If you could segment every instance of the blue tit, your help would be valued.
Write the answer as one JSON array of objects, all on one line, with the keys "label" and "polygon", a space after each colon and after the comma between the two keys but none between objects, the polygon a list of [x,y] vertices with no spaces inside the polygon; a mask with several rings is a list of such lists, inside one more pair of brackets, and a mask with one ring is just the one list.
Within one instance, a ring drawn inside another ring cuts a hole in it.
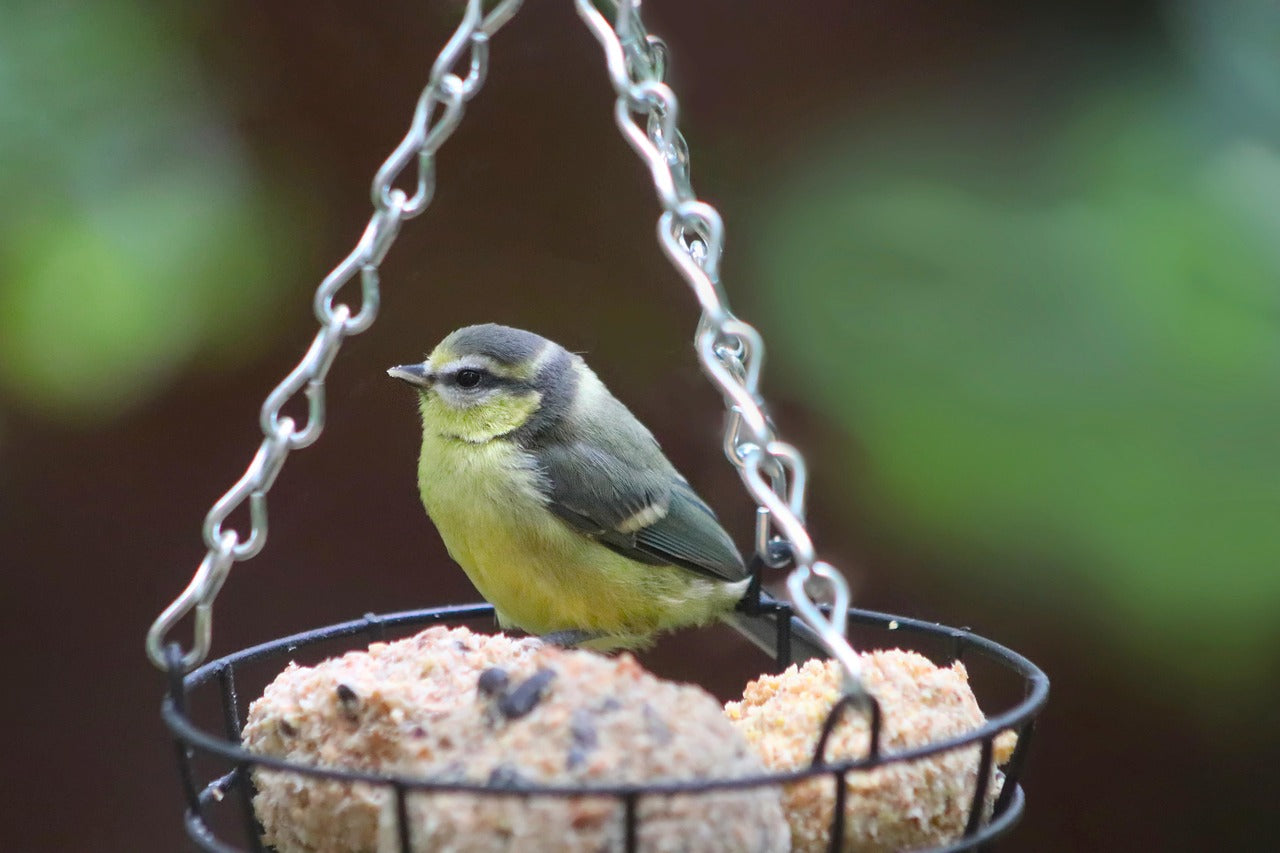
[{"label": "blue tit", "polygon": [[708,623],[731,612],[750,582],[742,557],[712,511],[666,458],[652,434],[613,396],[581,357],[534,333],[494,324],[462,327],[446,337],[423,363],[391,368],[388,373],[416,389],[424,432],[417,477],[422,501],[451,555],[496,612],[500,625],[602,648],[640,647],[667,629]]}]

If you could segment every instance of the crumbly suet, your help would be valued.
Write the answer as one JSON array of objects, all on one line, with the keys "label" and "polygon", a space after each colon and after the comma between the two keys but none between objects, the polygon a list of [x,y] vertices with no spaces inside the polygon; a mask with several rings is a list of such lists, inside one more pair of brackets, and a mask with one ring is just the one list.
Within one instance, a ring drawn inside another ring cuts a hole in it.
[{"label": "crumbly suet", "polygon": [[[963,834],[977,776],[979,749],[976,745],[905,764],[846,774],[845,852],[884,853],[946,844]],[[890,754],[963,735],[986,722],[971,689],[963,663],[941,669],[917,652],[890,650],[862,654],[864,683],[882,709],[881,749]],[[841,671],[837,662],[812,660],[776,675],[766,675],[748,684],[741,701],[727,703],[725,713],[770,770],[787,771],[808,767],[827,714],[839,696]],[[831,778],[821,777],[785,786],[783,802],[792,833],[792,850],[802,853],[828,851],[835,792]],[[866,756],[870,739],[866,716],[850,708],[827,742],[827,760],[832,761]],[[1006,763],[1017,740],[1011,731],[994,740],[995,765]],[[989,810],[1000,790],[1004,776],[995,769],[986,797]]]},{"label": "crumbly suet", "polygon": [[[248,749],[304,763],[481,783],[498,790],[538,784],[597,785],[742,776],[763,773],[763,764],[724,716],[719,704],[700,688],[659,680],[626,654],[614,657],[544,645],[538,641],[435,627],[407,640],[378,644],[311,667],[289,666],[251,706],[243,740]],[[615,798],[413,793],[407,801],[414,851],[619,851],[624,849],[622,804]],[[255,809],[266,831],[263,841],[282,853],[375,853],[395,850],[394,801],[385,788],[322,781],[283,772],[258,770]],[[786,851],[789,841],[778,789],[767,786],[756,789],[641,799],[638,810],[641,851]]]}]

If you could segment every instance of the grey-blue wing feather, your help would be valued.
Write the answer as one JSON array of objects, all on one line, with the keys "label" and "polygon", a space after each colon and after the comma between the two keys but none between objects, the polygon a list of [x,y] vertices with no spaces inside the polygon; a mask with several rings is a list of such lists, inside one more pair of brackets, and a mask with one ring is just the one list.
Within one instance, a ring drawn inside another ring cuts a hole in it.
[{"label": "grey-blue wing feather", "polygon": [[[532,451],[542,473],[549,509],[580,532],[623,555],[647,564],[679,566],[719,580],[736,581],[747,577],[739,552],[712,512],[662,456],[641,463],[639,456],[625,460],[597,445],[575,442],[541,447]],[[631,530],[627,524],[645,512],[657,516],[653,522]]]},{"label": "grey-blue wing feather", "polygon": [[667,514],[657,522],[636,532],[635,547],[640,550],[690,568],[703,571],[725,580],[736,581],[746,577],[747,573],[740,554],[710,508],[696,495],[685,481],[679,479],[672,487]]}]

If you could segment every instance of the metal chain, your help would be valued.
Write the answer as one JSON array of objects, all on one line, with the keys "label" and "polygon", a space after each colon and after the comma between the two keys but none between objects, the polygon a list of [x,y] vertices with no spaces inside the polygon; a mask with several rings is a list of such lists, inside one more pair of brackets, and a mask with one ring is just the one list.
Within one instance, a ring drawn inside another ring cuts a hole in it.
[{"label": "metal chain", "polygon": [[[805,523],[806,464],[797,448],[779,439],[759,390],[765,343],[756,328],[732,314],[718,274],[724,239],[723,219],[712,205],[697,199],[691,184],[687,143],[678,128],[678,97],[664,81],[668,55],[664,42],[646,31],[639,14],[640,0],[617,0],[614,23],[610,23],[591,0],[575,0],[576,10],[604,49],[608,72],[616,93],[614,118],[625,139],[649,167],[662,212],[656,231],[662,249],[693,291],[702,309],[694,344],[704,370],[724,396],[728,414],[723,448],[758,506],[755,548],[760,559],[772,567],[784,566],[788,557],[796,564],[787,579],[787,589],[801,618],[813,628],[844,670],[846,692],[862,696],[860,660],[846,637],[846,624],[850,595],[847,581],[835,567],[819,560]],[[829,618],[818,602],[825,597],[832,603]]]},{"label": "metal chain", "polygon": [[[418,215],[429,205],[435,189],[435,153],[459,125],[466,103],[481,89],[487,73],[489,40],[519,9],[523,0],[502,0],[485,16],[481,0],[468,0],[463,19],[433,64],[428,82],[419,97],[408,133],[378,170],[371,186],[375,211],[357,245],[317,287],[313,307],[321,328],[301,361],[268,395],[259,414],[264,439],[244,475],[214,504],[203,524],[203,538],[208,551],[187,588],[157,618],[147,634],[146,651],[154,665],[167,670],[164,648],[175,625],[194,610],[194,641],[191,649],[182,653],[182,667],[188,671],[204,661],[212,643],[212,606],[234,563],[251,559],[263,549],[267,536],[267,495],[290,452],[313,444],[323,430],[325,417],[324,379],[344,339],[369,329],[379,309],[379,267],[404,221]],[[359,273],[361,294],[360,311],[335,300],[337,293]],[[280,413],[301,391],[307,399],[307,423],[300,429],[293,418]],[[247,536],[225,526],[228,517],[248,500],[251,527]],[[418,169],[412,197],[394,185],[415,157]]]},{"label": "metal chain", "polygon": [[[575,0],[578,12],[604,48],[610,77],[618,96],[613,114],[626,140],[648,165],[664,212],[658,222],[659,244],[694,292],[703,310],[694,343],[705,371],[724,394],[729,413],[724,450],[758,504],[755,548],[766,564],[776,567],[795,560],[787,585],[797,611],[846,669],[847,689],[860,691],[859,662],[844,634],[849,591],[843,576],[832,565],[818,560],[804,521],[806,465],[796,448],[778,439],[758,389],[765,346],[756,328],[732,315],[718,275],[724,235],[723,221],[713,206],[697,199],[690,181],[688,147],[678,128],[678,100],[664,79],[667,61],[666,44],[644,30],[637,0],[617,2],[616,22],[611,25],[589,0]],[[378,269],[404,221],[421,213],[433,198],[435,154],[459,124],[467,102],[481,89],[488,69],[488,41],[517,11],[523,0],[503,0],[485,16],[480,0],[469,0],[462,21],[437,58],[417,104],[409,131],[376,173],[372,186],[374,213],[357,245],[318,286],[313,306],[321,327],[303,359],[265,399],[259,419],[265,437],[244,475],[213,505],[202,527],[207,553],[186,589],[157,618],[147,634],[147,654],[157,667],[167,669],[164,646],[174,626],[194,610],[194,644],[181,655],[184,669],[194,668],[206,659],[212,640],[212,606],[234,563],[253,558],[264,548],[267,534],[266,496],[290,451],[311,445],[323,431],[325,412],[324,379],[345,337],[368,330],[380,307]],[[334,302],[337,292],[360,273],[361,309]],[[248,537],[223,526],[229,516],[248,500],[251,526]],[[301,391],[307,399],[308,417],[303,429],[281,411]],[[394,185],[416,156],[418,163],[413,196]],[[817,601],[830,596],[833,616],[825,617]],[[466,77],[454,71],[466,55]]]}]

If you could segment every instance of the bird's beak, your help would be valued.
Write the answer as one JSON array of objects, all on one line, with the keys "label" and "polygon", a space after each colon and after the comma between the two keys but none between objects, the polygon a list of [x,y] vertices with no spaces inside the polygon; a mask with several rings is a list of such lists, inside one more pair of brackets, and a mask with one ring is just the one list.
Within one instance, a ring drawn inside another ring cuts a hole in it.
[{"label": "bird's beak", "polygon": [[434,375],[425,363],[392,367],[387,370],[388,375],[406,382],[412,385],[422,388],[430,387],[434,380]]}]

